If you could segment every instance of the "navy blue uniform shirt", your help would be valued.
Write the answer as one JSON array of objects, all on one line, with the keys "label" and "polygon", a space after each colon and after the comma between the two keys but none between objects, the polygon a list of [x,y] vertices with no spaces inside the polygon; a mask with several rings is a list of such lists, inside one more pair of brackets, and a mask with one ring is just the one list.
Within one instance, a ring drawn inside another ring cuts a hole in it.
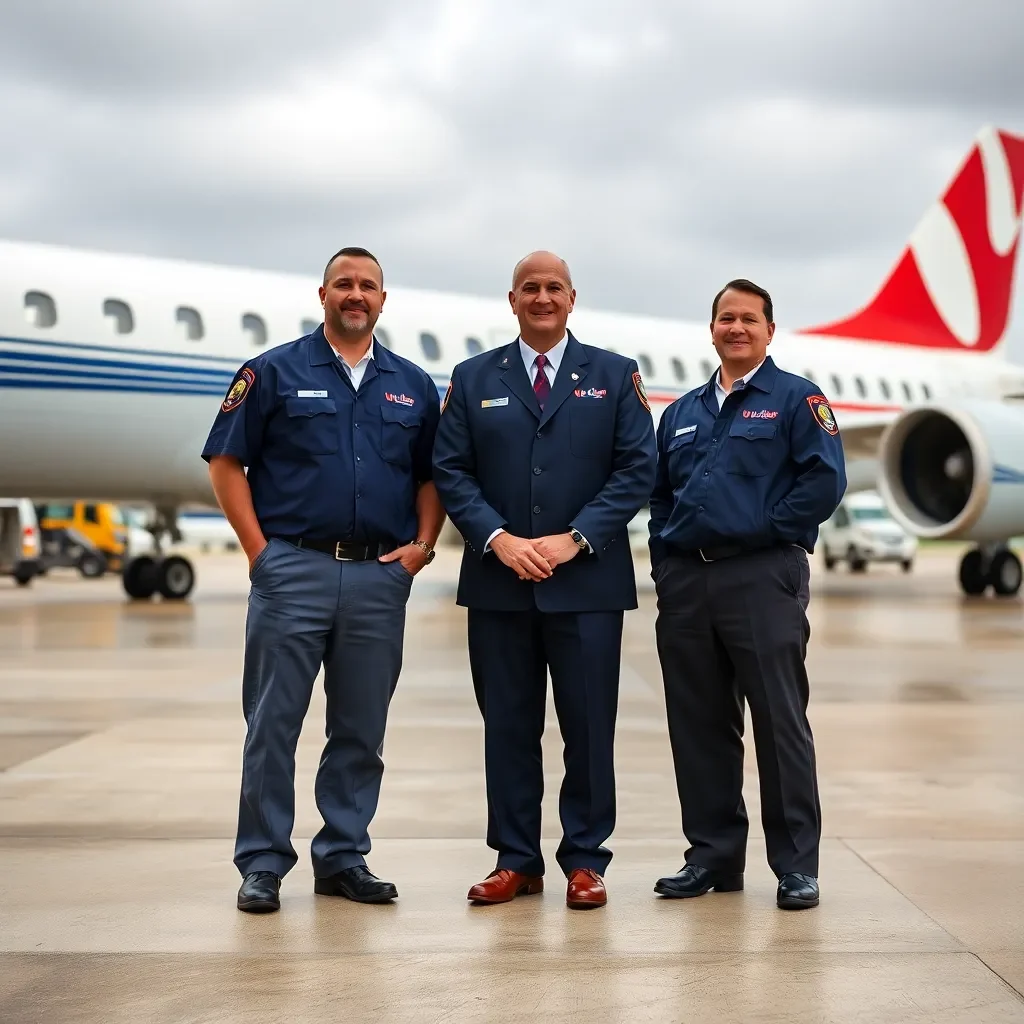
[{"label": "navy blue uniform shirt", "polygon": [[833,513],[846,489],[845,461],[839,431],[828,402],[813,382],[781,370],[768,358],[743,389],[730,394],[719,411],[714,379],[676,400],[663,413],[657,432],[659,458],[657,478],[650,502],[650,545],[653,566],[667,554],[667,546],[687,550],[735,544],[753,549],[784,543],[797,544],[812,552],[820,525]]},{"label": "navy blue uniform shirt", "polygon": [[432,477],[431,455],[439,416],[439,395],[427,372],[373,341],[371,359],[357,393],[325,336],[322,325],[310,335],[261,353],[243,365],[222,404],[202,453],[204,460],[221,454],[237,457],[245,467],[257,518],[265,536],[302,536],[310,539],[405,543],[415,538],[418,526],[415,505],[417,487]]}]

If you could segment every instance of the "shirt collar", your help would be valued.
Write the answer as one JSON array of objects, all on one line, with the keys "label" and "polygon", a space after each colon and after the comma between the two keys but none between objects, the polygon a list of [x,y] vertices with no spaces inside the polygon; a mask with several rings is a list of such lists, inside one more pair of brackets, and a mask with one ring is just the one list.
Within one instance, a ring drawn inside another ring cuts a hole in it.
[{"label": "shirt collar", "polygon": [[[551,349],[544,354],[548,363],[556,374],[567,347],[569,335],[567,331],[562,339]],[[529,373],[533,368],[535,359],[539,354],[520,338],[518,348]]]},{"label": "shirt collar", "polygon": [[360,358],[354,366],[349,366],[343,357],[331,345],[331,350],[337,358],[343,365],[349,371],[367,366],[373,357],[373,342],[372,339],[363,357]]},{"label": "shirt collar", "polygon": [[[735,380],[732,386],[734,389],[737,384],[741,384],[746,385],[764,364],[765,360],[762,360],[759,364],[743,376]],[[725,391],[721,378],[721,366],[715,375],[715,385],[717,390]]]}]

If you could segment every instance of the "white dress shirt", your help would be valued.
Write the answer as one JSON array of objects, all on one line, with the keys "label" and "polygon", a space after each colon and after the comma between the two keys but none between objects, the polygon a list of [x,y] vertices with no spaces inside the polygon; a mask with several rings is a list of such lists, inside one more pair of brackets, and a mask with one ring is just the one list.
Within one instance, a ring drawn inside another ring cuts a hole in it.
[{"label": "white dress shirt", "polygon": [[[555,377],[567,347],[568,332],[552,349],[544,354],[547,361],[544,367],[544,372],[550,386],[554,384]],[[537,368],[535,364],[536,359],[539,354],[520,338],[519,347],[531,386],[534,384]],[[505,532],[503,528],[498,528],[488,538],[484,548],[485,553],[489,550],[494,537],[500,533]],[[587,551],[591,550],[588,542]]]},{"label": "white dress shirt", "polygon": [[354,366],[350,366],[344,358],[337,351],[332,349],[335,353],[352,384],[354,390],[358,391],[366,370],[372,358],[373,344],[371,339],[370,344],[362,358]]},{"label": "white dress shirt", "polygon": [[[715,391],[718,401],[718,406],[720,411],[729,393],[724,388],[721,381],[721,367],[715,377]],[[745,385],[757,372],[763,364],[764,360],[742,377],[736,379],[733,383],[732,390],[736,390],[738,385]]]}]

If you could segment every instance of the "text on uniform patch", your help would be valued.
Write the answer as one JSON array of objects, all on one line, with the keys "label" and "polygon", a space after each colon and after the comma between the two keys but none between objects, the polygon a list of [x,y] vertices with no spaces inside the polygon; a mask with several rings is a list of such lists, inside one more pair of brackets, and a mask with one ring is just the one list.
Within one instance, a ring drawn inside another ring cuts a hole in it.
[{"label": "text on uniform patch", "polygon": [[481,408],[490,408],[495,407],[506,406],[510,403],[508,397],[504,397],[502,398],[490,399],[481,401]]},{"label": "text on uniform patch", "polygon": [[692,425],[688,426],[679,428],[675,431],[673,436],[678,436],[687,434],[693,432],[697,429],[697,425]]},{"label": "text on uniform patch", "polygon": [[773,419],[778,417],[778,411],[774,410],[745,410],[742,411],[743,418],[768,419]]},{"label": "text on uniform patch", "polygon": [[387,401],[407,406],[413,406],[416,400],[404,394],[405,393],[397,395],[389,392],[385,392],[385,397]]},{"label": "text on uniform patch", "polygon": [[574,389],[574,396],[578,398],[589,398],[602,399],[606,397],[607,393],[607,389],[599,389],[592,388],[588,389]]}]

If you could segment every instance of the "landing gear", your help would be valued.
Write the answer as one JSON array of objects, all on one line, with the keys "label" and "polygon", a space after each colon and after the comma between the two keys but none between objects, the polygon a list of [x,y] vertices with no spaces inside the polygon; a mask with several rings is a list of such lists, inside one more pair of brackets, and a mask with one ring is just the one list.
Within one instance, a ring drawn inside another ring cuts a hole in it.
[{"label": "landing gear", "polygon": [[1019,592],[1024,575],[1019,557],[1003,543],[971,549],[962,558],[959,571],[959,582],[964,593],[971,596],[980,596],[991,586],[995,594],[1002,597],[1014,596]]},{"label": "landing gear", "polygon": [[134,600],[148,600],[158,592],[167,600],[180,601],[188,597],[195,584],[195,571],[190,561],[179,555],[163,556],[162,541],[165,534],[173,543],[181,540],[181,534],[177,526],[177,514],[174,508],[157,508],[153,520],[146,528],[153,537],[156,553],[139,555],[126,561],[122,575],[123,586],[127,595]]}]

